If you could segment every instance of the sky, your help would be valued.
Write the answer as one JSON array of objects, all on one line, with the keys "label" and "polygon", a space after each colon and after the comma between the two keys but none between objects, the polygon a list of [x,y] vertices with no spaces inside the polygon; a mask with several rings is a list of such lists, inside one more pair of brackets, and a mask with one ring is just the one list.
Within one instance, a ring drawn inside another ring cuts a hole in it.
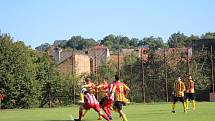
[{"label": "sky", "polygon": [[111,34],[126,36],[133,38],[137,38],[141,39],[148,36],[162,37],[166,41],[172,33],[178,32],[182,32],[188,36],[192,34],[199,35],[209,32],[215,32],[215,0],[0,0],[0,33],[8,33],[16,40],[24,41],[26,45],[28,45],[34,48],[44,43],[52,43],[56,40],[63,40],[71,38],[73,36],[80,35],[86,38],[92,38],[99,40],[108,35]]}]

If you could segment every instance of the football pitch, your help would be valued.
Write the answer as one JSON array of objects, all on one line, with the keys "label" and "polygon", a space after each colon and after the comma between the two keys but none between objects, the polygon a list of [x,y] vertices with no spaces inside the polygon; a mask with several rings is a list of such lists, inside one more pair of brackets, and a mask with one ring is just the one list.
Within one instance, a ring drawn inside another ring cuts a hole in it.
[{"label": "football pitch", "polygon": [[[172,104],[170,103],[158,104],[159,103],[153,104],[135,104],[126,106],[124,109],[129,121],[215,121],[215,103],[211,102],[198,102],[196,106],[196,110],[194,111],[190,110],[189,109],[187,113],[184,113],[182,109],[182,105],[178,103],[176,106],[176,112],[175,114],[171,113],[171,108]],[[72,107],[50,108],[52,109],[46,108],[25,109],[5,110],[1,110],[0,113],[0,121],[72,121],[72,119],[78,117],[78,106],[70,106]],[[84,121],[96,121],[98,117],[96,113],[92,110],[87,113],[87,114],[83,120]],[[113,112],[113,121],[122,121],[117,113]]]}]

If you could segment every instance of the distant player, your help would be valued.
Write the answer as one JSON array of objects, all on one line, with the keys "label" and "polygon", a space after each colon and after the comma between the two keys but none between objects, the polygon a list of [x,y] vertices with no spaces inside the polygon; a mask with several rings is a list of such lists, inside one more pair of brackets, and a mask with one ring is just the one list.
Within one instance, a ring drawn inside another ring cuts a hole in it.
[{"label": "distant player", "polygon": [[186,92],[186,108],[188,111],[189,105],[189,101],[192,101],[192,109],[195,110],[195,100],[194,96],[195,92],[195,84],[192,78],[192,76],[189,76],[189,77],[186,87],[187,85]]},{"label": "distant player", "polygon": [[84,103],[80,105],[79,112],[79,118],[74,120],[77,121],[81,121],[83,116],[83,112],[84,108],[86,110],[90,110],[92,108],[100,115],[105,119],[108,121],[110,121],[106,114],[102,114],[101,110],[100,109],[99,103],[93,94],[91,94],[85,89],[87,88],[83,88],[82,91],[82,92],[84,95]]},{"label": "distant player", "polygon": [[175,108],[176,102],[180,101],[181,103],[182,101],[184,112],[186,112],[186,106],[184,97],[185,85],[181,80],[181,79],[179,76],[177,81],[175,81],[173,89],[174,89],[173,93],[174,95],[174,99],[172,108],[172,112],[175,113]]},{"label": "distant player", "polygon": [[114,93],[115,91],[116,95],[116,101],[115,101],[113,106],[114,110],[118,112],[123,119],[123,121],[128,121],[128,120],[125,114],[122,109],[122,108],[126,103],[127,99],[125,97],[125,91],[129,91],[130,90],[126,84],[122,82],[120,82],[119,77],[120,76],[115,75],[115,81],[113,89],[111,92],[112,93]]},{"label": "distant player", "polygon": [[0,90],[0,108],[1,110],[1,105],[2,99],[3,101],[5,96],[2,90]]}]

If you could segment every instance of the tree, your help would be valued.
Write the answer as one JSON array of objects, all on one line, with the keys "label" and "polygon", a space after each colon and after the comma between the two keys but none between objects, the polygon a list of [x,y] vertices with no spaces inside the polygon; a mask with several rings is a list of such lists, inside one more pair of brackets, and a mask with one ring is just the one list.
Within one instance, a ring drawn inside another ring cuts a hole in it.
[{"label": "tree", "polygon": [[136,38],[129,39],[128,37],[124,36],[116,36],[112,34],[109,35],[103,38],[100,42],[100,44],[102,44],[108,47],[111,51],[116,52],[118,52],[116,51],[120,48],[136,48],[138,44],[138,41],[140,41]]},{"label": "tree", "polygon": [[192,41],[195,40],[199,40],[200,39],[199,36],[198,36],[191,34],[192,35],[188,37],[186,43],[185,47],[186,46],[187,47],[191,47],[192,45]]},{"label": "tree", "polygon": [[124,63],[123,61],[121,71],[121,75],[123,78],[124,82],[126,82],[131,90],[130,91],[129,97],[131,101],[133,101],[135,96],[136,96],[136,94],[139,90],[139,83],[140,85],[139,80],[141,78],[140,75],[139,67],[140,67],[138,62],[137,53],[133,52],[130,54],[125,56],[124,59]]},{"label": "tree", "polygon": [[139,40],[138,46],[143,46],[147,47],[151,50],[156,50],[160,48],[163,48],[165,45],[162,38],[158,37],[156,38],[152,36],[150,37],[146,37],[140,41]]},{"label": "tree", "polygon": [[116,45],[117,47],[118,43],[117,45],[118,42],[116,36],[112,34],[109,35],[103,38],[104,39],[100,41],[100,44],[107,46],[110,50],[115,51],[117,50],[117,48],[112,46]]},{"label": "tree", "polygon": [[188,40],[188,37],[182,33],[178,32],[179,33],[174,33],[170,36],[168,40],[168,44],[170,48],[183,47],[190,43],[191,42],[186,40]]},{"label": "tree", "polygon": [[67,47],[72,48],[74,48],[78,50],[81,50],[85,49],[95,46],[97,44],[98,44],[95,40],[90,38],[91,39],[87,39],[80,37],[82,36],[72,36],[74,37],[70,37],[72,38],[68,40],[64,48],[69,48]]},{"label": "tree", "polygon": [[55,40],[53,44],[53,45],[58,46],[62,48],[66,47],[66,45],[68,41],[66,40]]},{"label": "tree", "polygon": [[98,75],[98,79],[102,81],[104,78],[109,77],[109,80],[113,80],[114,78],[115,73],[116,75],[117,70],[114,65],[114,64],[109,61],[110,62],[104,61],[102,61],[100,66],[99,67],[98,73],[99,71]]},{"label": "tree", "polygon": [[215,39],[215,32],[208,32],[204,34],[200,37],[203,39]]},{"label": "tree", "polygon": [[139,39],[137,38],[134,38],[130,39],[130,40],[129,44],[131,48],[135,48],[139,46],[138,45]]},{"label": "tree", "polygon": [[36,50],[40,51],[44,51],[44,52],[48,50],[48,49],[51,45],[49,43],[46,43],[42,44],[34,49],[36,49]]},{"label": "tree", "polygon": [[[64,95],[63,89],[64,89],[63,83],[61,82],[62,78],[57,67],[53,60],[50,60],[48,54],[43,52],[35,51],[28,47],[21,41],[13,42],[13,39],[9,36],[3,33],[0,37],[0,89],[4,89],[6,97],[3,102],[3,108],[28,108],[33,106],[39,104],[42,99],[44,98],[44,94],[48,91],[50,95],[47,97],[52,100],[48,102],[54,102],[57,97]],[[52,63],[51,65],[48,63]]]},{"label": "tree", "polygon": [[4,89],[5,91],[6,96],[4,104],[4,107],[8,108],[17,107],[30,107],[36,100],[33,99],[39,98],[38,97],[37,83],[35,80],[35,66],[33,62],[32,61],[34,55],[32,54],[33,52],[34,51],[25,46],[23,42],[19,41],[15,42],[13,42],[13,40],[10,36],[6,35],[1,35],[0,38],[0,79],[1,77],[0,82],[1,80],[0,88]]}]

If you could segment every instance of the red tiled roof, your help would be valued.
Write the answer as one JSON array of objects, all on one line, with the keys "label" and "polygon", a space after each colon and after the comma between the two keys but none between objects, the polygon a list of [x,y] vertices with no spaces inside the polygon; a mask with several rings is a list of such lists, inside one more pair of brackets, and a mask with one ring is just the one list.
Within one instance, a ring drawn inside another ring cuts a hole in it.
[{"label": "red tiled roof", "polygon": [[72,54],[72,51],[62,51],[60,55],[60,62],[62,62],[72,56],[73,52]]}]

